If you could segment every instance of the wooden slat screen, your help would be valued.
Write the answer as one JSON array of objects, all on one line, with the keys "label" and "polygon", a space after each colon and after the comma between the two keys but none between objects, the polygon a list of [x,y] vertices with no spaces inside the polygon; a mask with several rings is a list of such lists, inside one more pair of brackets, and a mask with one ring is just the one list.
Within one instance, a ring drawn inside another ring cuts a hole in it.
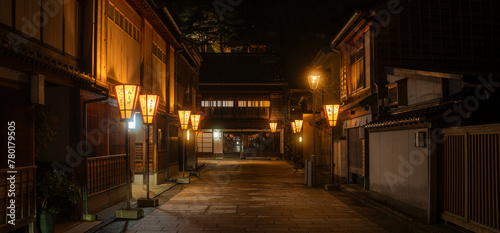
[{"label": "wooden slat screen", "polygon": [[90,158],[88,160],[88,184],[89,196],[90,196],[106,191],[110,190],[116,187],[121,186],[126,184],[126,166],[125,155],[114,155],[110,156],[106,156]]},{"label": "wooden slat screen", "polygon": [[470,164],[468,165],[470,178],[469,184],[470,200],[472,200],[471,206],[469,210],[469,220],[495,229],[500,230],[499,221],[500,218],[499,213],[499,198],[500,194],[499,189],[499,171],[500,167],[499,160],[500,133],[478,134],[475,133],[468,136],[470,146],[468,151]]},{"label": "wooden slat screen", "polygon": [[500,192],[500,132],[491,131],[487,132],[483,132],[476,130],[472,132],[468,132],[464,129],[461,133],[451,134],[445,134],[445,141],[443,149],[443,172],[444,176],[443,189],[443,218],[475,231],[478,230],[486,232],[500,232],[500,206],[499,202]]},{"label": "wooden slat screen", "polygon": [[444,149],[444,186],[445,184],[444,193],[445,196],[443,206],[445,211],[465,219],[465,172],[465,144],[466,134],[460,134],[458,135],[446,135],[446,139]]}]

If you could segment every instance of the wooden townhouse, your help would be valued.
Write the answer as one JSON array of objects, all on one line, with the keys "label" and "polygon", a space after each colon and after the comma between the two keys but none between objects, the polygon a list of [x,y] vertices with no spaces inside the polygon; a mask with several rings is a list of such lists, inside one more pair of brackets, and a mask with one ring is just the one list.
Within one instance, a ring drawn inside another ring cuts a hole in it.
[{"label": "wooden townhouse", "polygon": [[332,42],[331,47],[340,53],[341,107],[341,117],[347,140],[348,170],[350,182],[363,184],[372,197],[428,222],[448,221],[475,231],[499,232],[498,194],[498,151],[494,149],[498,141],[498,115],[493,109],[497,108],[497,88],[499,53],[497,28],[499,21],[494,9],[499,9],[496,1],[439,1],[419,0],[415,1],[381,1],[365,10],[356,12]]},{"label": "wooden townhouse", "polygon": [[[245,158],[249,159],[263,157],[280,158],[284,151],[284,128],[287,121],[287,90],[280,67],[278,58],[276,54],[262,53],[226,53],[224,54],[202,54],[203,62],[200,71],[199,93],[197,97],[197,108],[201,110],[206,117],[201,123],[201,131],[198,135],[197,140],[198,153],[207,155]],[[276,133],[271,133],[270,126],[271,121],[278,123]]]},{"label": "wooden townhouse", "polygon": [[[37,1],[2,1],[0,21],[0,86],[2,98],[0,103],[5,110],[0,118],[3,125],[15,120],[16,128],[16,196],[16,226],[6,223],[7,184],[5,178],[10,170],[6,156],[1,156],[0,175],[0,231],[8,231],[20,228],[27,230],[36,219],[36,181],[48,170],[55,168],[65,170],[80,187],[87,181],[89,211],[96,211],[123,200],[126,196],[125,181],[125,128],[119,117],[113,86],[119,84],[136,84],[142,87],[141,93],[158,94],[161,98],[156,124],[151,128],[151,170],[154,182],[159,183],[180,169],[177,133],[177,108],[192,104],[197,88],[197,74],[201,59],[188,43],[181,40],[181,33],[163,5],[141,0],[107,0],[89,1],[67,0],[63,1],[49,0],[41,4]],[[131,167],[142,167],[144,132],[139,115],[136,122],[137,128],[130,133]],[[67,215],[77,219],[81,214],[82,204],[65,210],[58,216],[63,220]],[[38,146],[43,138],[49,137],[55,131],[53,141],[47,140],[47,146]],[[1,141],[6,142],[7,127],[2,127]],[[7,147],[2,143],[2,151],[7,151]]]}]

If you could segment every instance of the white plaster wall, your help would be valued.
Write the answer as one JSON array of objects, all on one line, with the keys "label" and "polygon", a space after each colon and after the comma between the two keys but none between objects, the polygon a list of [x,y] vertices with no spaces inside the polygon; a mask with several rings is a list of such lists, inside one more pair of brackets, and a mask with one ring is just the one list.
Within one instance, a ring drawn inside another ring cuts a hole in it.
[{"label": "white plaster wall", "polygon": [[369,144],[370,153],[370,158],[369,162],[370,168],[370,189],[386,196],[419,208],[426,210],[428,209],[429,196],[428,161],[429,152],[428,148],[419,148],[415,147],[415,132],[422,131],[427,131],[427,129],[414,129],[406,130],[385,132],[369,133],[370,145]]}]

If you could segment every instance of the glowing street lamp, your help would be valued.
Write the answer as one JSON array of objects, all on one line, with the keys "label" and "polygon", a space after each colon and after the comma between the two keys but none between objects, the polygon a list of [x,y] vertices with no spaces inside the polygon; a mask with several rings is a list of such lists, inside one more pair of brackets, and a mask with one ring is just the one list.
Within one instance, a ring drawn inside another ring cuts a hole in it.
[{"label": "glowing street lamp", "polygon": [[130,195],[131,195],[129,159],[129,135],[128,137],[129,126],[128,122],[131,120],[136,108],[139,95],[141,87],[137,85],[126,85],[118,85],[114,86],[116,98],[121,119],[122,122],[126,122],[126,141],[125,139],[126,155],[125,157],[126,161],[126,172],[127,194],[127,211],[130,211]]},{"label": "glowing street lamp", "polygon": [[[187,132],[189,125],[189,123],[191,112],[190,110],[179,110],[178,112],[181,129],[185,130],[184,132],[186,136],[187,138],[188,136]],[[183,140],[183,177],[181,178],[185,178],[185,140]]]},{"label": "glowing street lamp", "polygon": [[339,105],[325,105],[323,106],[329,129],[330,128],[332,128],[336,126],[339,113]]},{"label": "glowing street lamp", "polygon": [[159,105],[160,96],[158,95],[146,94],[148,95],[140,95],[139,97],[139,101],[143,118],[143,124],[150,125],[154,124],[158,107]]},{"label": "glowing street lamp", "polygon": [[272,133],[275,133],[277,129],[277,122],[271,122],[269,123],[270,127]]},{"label": "glowing street lamp", "polygon": [[121,119],[122,122],[127,122],[131,120],[137,105],[137,102],[141,87],[136,85],[116,85],[114,88],[117,102]]},{"label": "glowing street lamp", "polygon": [[275,146],[274,133],[276,133],[277,127],[277,122],[271,122],[269,123],[271,131],[273,135],[272,134],[273,139],[272,137],[273,141],[272,139],[273,143],[273,155],[274,157],[275,148],[274,148]]},{"label": "glowing street lamp", "polygon": [[296,127],[297,133],[300,133],[302,129],[303,121],[304,120],[295,120],[294,122]]},{"label": "glowing street lamp", "polygon": [[308,76],[308,80],[310,87],[312,90],[316,90],[318,87],[320,80],[320,76],[316,76],[310,75],[312,76]]},{"label": "glowing street lamp", "polygon": [[311,174],[313,174],[311,178],[311,182],[308,183],[308,186],[311,187],[315,185],[315,166],[316,162],[315,143],[315,119],[316,105],[314,95],[315,91],[318,87],[320,80],[320,76],[310,75],[308,78],[309,83],[312,93],[312,146],[311,157],[312,163]]},{"label": "glowing street lamp", "polygon": [[156,118],[157,111],[159,103],[160,97],[159,95],[147,94],[145,95],[140,95],[139,100],[141,111],[143,119],[143,124],[147,126],[146,137],[146,150],[145,163],[144,167],[146,176],[147,196],[146,199],[142,199],[142,198],[138,200],[138,205],[142,207],[153,207],[158,205],[158,199],[150,199],[149,192],[150,185],[149,182],[149,147],[150,143],[149,140],[149,136],[150,126],[153,125]]},{"label": "glowing street lamp", "polygon": [[298,133],[297,132],[296,123],[295,122],[291,122],[291,127],[294,134]]},{"label": "glowing street lamp", "polygon": [[201,119],[201,115],[197,114],[192,114],[191,116],[191,120],[192,130],[197,131],[199,128],[200,121]]},{"label": "glowing street lamp", "polygon": [[[196,149],[196,146],[197,132],[196,132],[199,128],[200,123],[201,119],[201,114],[192,114],[191,116],[191,120],[192,130],[196,131],[195,132],[194,139],[194,143]],[[197,170],[198,166],[198,161],[197,152],[195,149],[195,170]],[[189,139],[189,133],[188,135],[188,141]]]},{"label": "glowing street lamp", "polygon": [[188,129],[189,125],[189,123],[191,112],[190,110],[179,110],[178,112],[181,128],[181,129],[186,130]]},{"label": "glowing street lamp", "polygon": [[329,128],[332,128],[331,139],[331,168],[331,172],[332,184],[335,184],[334,169],[334,131],[335,133],[334,127],[336,126],[339,113],[339,111],[340,105],[325,105],[323,106],[326,119]]}]

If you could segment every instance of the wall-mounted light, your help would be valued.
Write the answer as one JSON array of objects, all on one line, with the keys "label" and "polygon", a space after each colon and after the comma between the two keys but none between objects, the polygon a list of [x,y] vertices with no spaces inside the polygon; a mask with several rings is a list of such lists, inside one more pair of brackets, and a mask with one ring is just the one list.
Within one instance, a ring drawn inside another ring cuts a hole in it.
[{"label": "wall-mounted light", "polygon": [[134,114],[133,115],[132,119],[129,123],[128,121],[128,125],[129,129],[135,129],[136,127],[136,117],[137,113],[136,113]]},{"label": "wall-mounted light", "polygon": [[299,142],[302,142],[302,136],[299,137]]},{"label": "wall-mounted light", "polygon": [[187,141],[191,140],[190,139],[190,132],[191,131],[187,130]]},{"label": "wall-mounted light", "polygon": [[297,133],[296,123],[295,122],[291,122],[291,127],[294,134]]},{"label": "wall-mounted light", "polygon": [[419,147],[424,148],[426,147],[426,132],[424,131],[419,131],[415,133],[415,147]]},{"label": "wall-mounted light", "polygon": [[215,129],[214,132],[213,136],[214,134],[214,139],[220,139],[222,138],[222,134],[220,129]]}]

